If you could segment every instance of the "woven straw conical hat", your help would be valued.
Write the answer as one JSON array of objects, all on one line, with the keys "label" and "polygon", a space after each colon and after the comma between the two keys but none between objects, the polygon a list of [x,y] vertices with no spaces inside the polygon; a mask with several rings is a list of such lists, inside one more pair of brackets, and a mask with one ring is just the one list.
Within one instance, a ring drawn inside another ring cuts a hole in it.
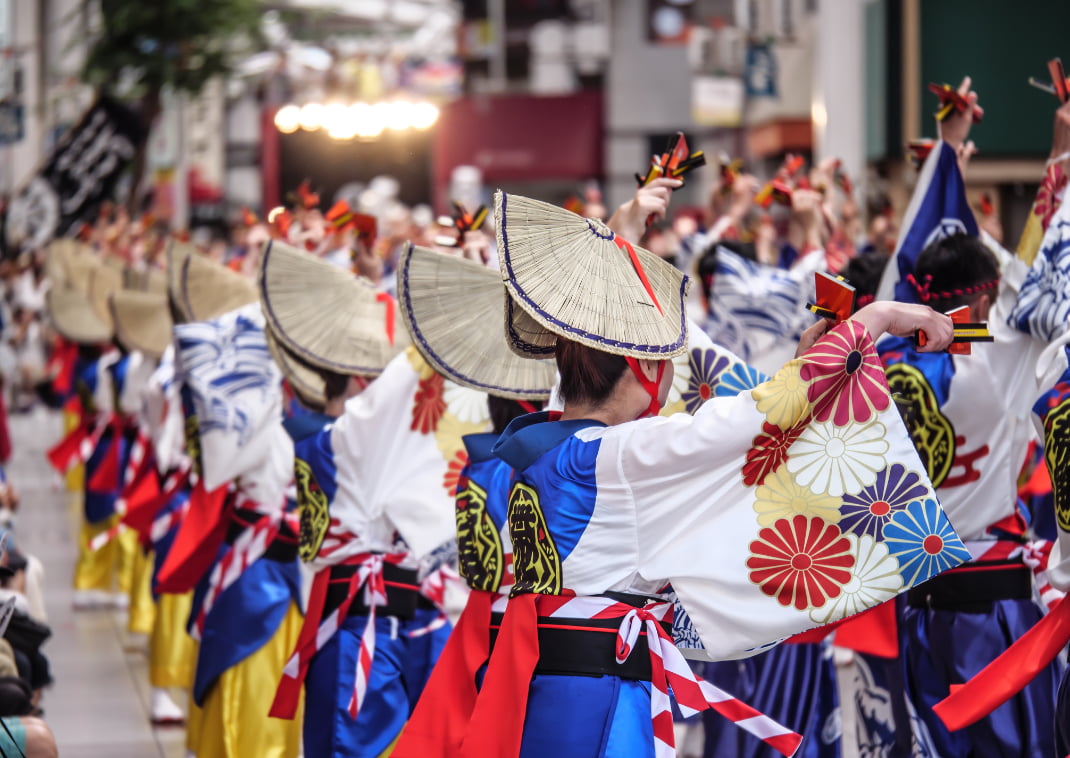
[{"label": "woven straw conical hat", "polygon": [[100,262],[98,257],[91,248],[75,240],[64,239],[55,241],[49,245],[46,261],[46,268],[52,286],[69,287],[87,294],[89,286],[90,272],[99,266]]},{"label": "woven straw conical hat", "polygon": [[166,296],[168,292],[168,278],[166,272],[158,268],[136,269],[131,267],[126,269],[124,279],[124,288],[144,292],[152,292]]},{"label": "woven straw conical hat", "polygon": [[196,249],[192,244],[172,239],[169,243],[166,251],[165,264],[166,288],[170,296],[172,305],[187,322],[191,319],[182,311],[181,298],[181,291],[182,273],[186,259],[192,255],[196,254]]},{"label": "woven straw conical hat", "polygon": [[72,287],[50,287],[46,297],[46,305],[51,324],[60,335],[69,340],[81,344],[91,345],[110,342],[114,333],[113,326],[110,318],[102,318],[97,312],[88,294]]},{"label": "woven straw conical hat", "polygon": [[193,322],[209,320],[253,302],[257,300],[256,286],[252,281],[199,253],[187,256],[183,264],[180,288],[179,308],[187,319]]},{"label": "woven straw conical hat", "polygon": [[112,293],[110,303],[116,336],[125,348],[130,351],[138,351],[152,358],[160,358],[171,342],[173,325],[166,294],[157,292],[147,292],[124,289]]},{"label": "woven straw conical hat", "polygon": [[268,349],[283,375],[300,399],[306,406],[322,408],[326,405],[326,391],[324,379],[315,369],[302,361],[279,343],[269,326],[265,331]]},{"label": "woven straw conical hat", "polygon": [[378,375],[395,355],[408,345],[408,335],[401,327],[397,303],[364,280],[343,269],[287,244],[272,240],[264,247],[259,274],[260,298],[267,322],[280,343],[306,363],[340,374],[370,376]]},{"label": "woven straw conical hat", "polygon": [[602,351],[639,358],[660,359],[674,356],[686,351],[687,323],[684,302],[688,285],[687,277],[658,256],[623,241],[599,220],[583,218],[557,206],[499,191],[495,197],[495,221],[501,272],[515,307],[508,332],[511,347],[524,357],[546,357],[560,336]]},{"label": "woven straw conical hat", "polygon": [[68,260],[78,253],[79,243],[75,240],[67,238],[57,238],[48,244],[46,251],[45,268],[48,277],[53,286],[69,286],[69,275]]},{"label": "woven straw conical hat", "polygon": [[503,327],[503,314],[507,296],[499,273],[472,261],[410,245],[399,260],[397,292],[402,313],[414,344],[429,363],[444,376],[460,384],[501,397],[532,400],[548,398],[555,382],[556,368],[552,360],[524,360],[509,348]]},{"label": "woven straw conical hat", "polygon": [[98,318],[107,323],[112,323],[112,314],[109,301],[112,294],[122,288],[123,280],[123,273],[122,269],[106,265],[100,265],[91,270],[89,278],[89,287],[88,294],[90,302]]}]

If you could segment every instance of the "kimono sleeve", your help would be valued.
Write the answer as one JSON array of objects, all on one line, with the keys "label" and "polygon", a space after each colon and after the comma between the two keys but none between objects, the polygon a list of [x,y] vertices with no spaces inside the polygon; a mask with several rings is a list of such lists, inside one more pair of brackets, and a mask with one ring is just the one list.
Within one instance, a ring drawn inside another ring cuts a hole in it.
[{"label": "kimono sleeve", "polygon": [[344,528],[349,528],[349,520],[365,527],[373,519],[387,518],[417,558],[421,558],[454,536],[453,500],[443,485],[447,464],[435,433],[445,405],[440,396],[441,379],[434,376],[428,367],[417,359],[414,349],[397,355],[366,391],[348,402],[344,414],[331,428],[331,444],[337,469],[337,490],[331,505],[332,516],[340,519]]},{"label": "kimono sleeve", "polygon": [[889,394],[882,367],[868,333],[859,325],[848,321],[834,328],[802,357],[789,363],[768,381],[737,396],[711,399],[691,417],[681,416],[635,423],[630,433],[617,438],[618,471],[636,502],[639,573],[645,578],[670,580],[712,659],[747,655],[762,645],[867,609],[970,558],[945,516]]}]

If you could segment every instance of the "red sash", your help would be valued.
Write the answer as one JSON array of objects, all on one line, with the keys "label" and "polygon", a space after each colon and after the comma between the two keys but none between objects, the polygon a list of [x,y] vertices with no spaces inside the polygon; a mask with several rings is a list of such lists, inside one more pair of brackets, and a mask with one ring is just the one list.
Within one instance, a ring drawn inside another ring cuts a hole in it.
[{"label": "red sash", "polygon": [[467,603],[450,636],[414,710],[392,754],[393,758],[452,758],[460,755],[461,746],[477,701],[476,677],[480,668],[490,657],[489,638],[492,606],[498,594],[474,589],[470,594]]}]

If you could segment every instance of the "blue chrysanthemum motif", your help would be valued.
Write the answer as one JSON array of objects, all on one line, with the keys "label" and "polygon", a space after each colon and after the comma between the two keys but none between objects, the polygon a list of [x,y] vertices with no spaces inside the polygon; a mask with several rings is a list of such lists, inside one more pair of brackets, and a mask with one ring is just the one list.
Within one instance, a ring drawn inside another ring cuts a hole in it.
[{"label": "blue chrysanthemum motif", "polygon": [[690,352],[690,377],[687,388],[682,394],[687,413],[693,414],[708,400],[712,397],[720,376],[726,370],[730,359],[714,350],[696,348]]},{"label": "blue chrysanthemum motif", "polygon": [[867,534],[877,539],[881,539],[884,527],[895,513],[905,508],[908,503],[931,496],[929,488],[922,484],[920,476],[899,464],[894,465],[878,473],[875,483],[866,487],[856,494],[844,496],[840,509],[841,518],[839,523],[843,531],[862,535]]},{"label": "blue chrysanthemum motif", "polygon": [[746,363],[739,362],[723,373],[715,389],[715,396],[734,396],[746,391],[751,390],[769,378]]},{"label": "blue chrysanthemum motif", "polygon": [[941,572],[970,560],[970,554],[963,545],[934,499],[926,499],[908,504],[904,509],[895,513],[884,527],[883,534],[884,541],[892,555],[898,559],[905,586],[912,587],[931,578]]}]

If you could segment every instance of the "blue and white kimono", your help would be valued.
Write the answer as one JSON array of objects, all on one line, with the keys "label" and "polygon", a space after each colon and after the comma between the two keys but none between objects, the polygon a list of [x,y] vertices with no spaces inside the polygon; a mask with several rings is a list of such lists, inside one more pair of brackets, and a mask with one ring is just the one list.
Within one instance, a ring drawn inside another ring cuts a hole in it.
[{"label": "blue and white kimono", "polygon": [[183,390],[195,413],[200,483],[206,493],[230,492],[218,512],[197,514],[195,501],[183,527],[203,518],[221,519],[215,558],[195,587],[189,633],[200,641],[193,691],[194,701],[203,708],[197,753],[205,756],[290,755],[297,751],[298,733],[292,724],[268,718],[271,680],[277,681],[286,652],[294,643],[299,626],[301,589],[297,555],[297,534],[285,493],[292,479],[293,443],[282,427],[281,375],[268,353],[260,307],[256,303],[210,321],[175,326],[176,360]]},{"label": "blue and white kimono", "polygon": [[[691,415],[646,419],[610,427],[588,420],[553,420],[545,413],[515,419],[494,450],[516,472],[509,498],[509,523],[514,552],[515,585],[468,738],[481,747],[518,742],[521,756],[655,755],[649,682],[612,676],[535,675],[525,703],[506,700],[491,684],[497,666],[514,667],[508,656],[535,631],[531,607],[539,618],[585,628],[590,618],[566,618],[539,610],[548,595],[556,609],[574,593],[577,599],[622,593],[633,598],[655,597],[670,581],[711,659],[743,656],[794,633],[862,611],[969,558],[933,496],[922,467],[888,393],[873,345],[863,328],[851,322],[836,327],[802,358],[788,364],[771,380],[734,398],[714,398]],[[924,487],[918,497],[896,505],[871,525],[849,518],[851,504],[889,476],[912,475]],[[510,712],[526,712],[522,736],[513,736],[499,726]]]},{"label": "blue and white kimono", "polygon": [[[1064,298],[1065,287],[1058,277],[1036,275],[1038,270],[1050,271],[1049,255],[1040,254],[1031,273],[1021,258],[1014,258],[986,239],[1003,268],[997,296],[987,319],[994,343],[975,345],[971,354],[919,353],[908,339],[888,337],[877,344],[890,387],[897,394],[911,434],[946,513],[977,562],[969,571],[986,571],[984,584],[992,588],[1014,582],[1014,589],[993,590],[990,597],[966,599],[961,585],[951,591],[960,599],[952,601],[915,596],[903,606],[900,634],[906,672],[906,691],[917,716],[919,754],[944,756],[1047,756],[1054,748],[1051,728],[1057,667],[1053,665],[1010,701],[967,729],[950,733],[931,708],[948,695],[951,687],[967,681],[1040,620],[1044,609],[1036,602],[1022,554],[1029,536],[1018,509],[1018,477],[1034,434],[1031,408],[1041,389],[1036,374],[1037,362],[1048,342],[1060,333],[1049,318]],[[905,260],[941,234],[976,229],[963,193],[953,150],[943,143],[931,153],[911,204],[913,223],[906,225],[905,237],[916,244],[902,247],[895,260],[901,274],[914,266]],[[897,300],[907,296],[901,280],[896,291]]]},{"label": "blue and white kimono", "polygon": [[[276,704],[293,702],[295,688],[305,685],[307,707],[304,728],[305,755],[315,757],[374,758],[388,748],[401,732],[445,643],[451,627],[419,595],[431,557],[455,540],[453,496],[465,461],[460,435],[483,431],[489,421],[485,395],[449,382],[433,372],[413,347],[394,358],[369,388],[347,402],[344,414],[329,427],[297,445],[296,475],[301,512],[302,557],[318,570],[311,596],[323,593],[323,604],[310,599],[306,628],[280,686]],[[369,618],[364,581],[352,577],[379,563],[386,585],[387,606],[376,614],[373,656],[366,686],[358,695],[356,681],[362,641]]]}]

